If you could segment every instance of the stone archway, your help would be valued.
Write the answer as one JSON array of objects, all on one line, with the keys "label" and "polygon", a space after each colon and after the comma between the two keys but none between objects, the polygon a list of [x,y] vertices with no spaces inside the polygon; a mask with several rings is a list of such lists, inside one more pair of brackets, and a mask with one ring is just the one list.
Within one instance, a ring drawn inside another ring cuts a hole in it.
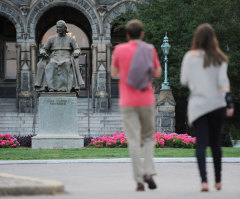
[{"label": "stone archway", "polygon": [[[17,58],[19,57],[18,48],[19,44],[24,41],[24,20],[19,9],[13,4],[4,0],[0,2],[0,17],[7,19],[8,21],[12,23],[12,25],[15,29],[15,34],[10,37],[6,38],[1,41],[1,61],[2,63],[0,67],[5,69],[2,71],[1,69],[1,83],[0,87],[3,92],[1,92],[1,97],[8,97],[6,98],[13,97],[13,98],[17,97],[16,95],[16,90],[18,78],[18,73],[20,66],[20,59]],[[8,46],[8,54],[11,54],[11,57],[7,55],[6,51],[2,47],[4,46]],[[4,27],[1,27],[0,30],[4,32]],[[16,55],[14,55],[15,53],[16,51]],[[17,41],[17,46],[16,44]]]},{"label": "stone archway", "polygon": [[110,30],[111,32],[112,27],[115,23],[116,19],[118,19],[124,13],[128,10],[136,10],[136,8],[135,4],[130,1],[123,1],[113,5],[113,6],[109,11],[105,17],[104,19],[103,26],[104,32],[103,32],[105,39],[111,39]]},{"label": "stone archway", "polygon": [[27,30],[29,34],[29,39],[34,41],[35,37],[35,31],[38,21],[43,14],[49,9],[53,7],[60,6],[65,6],[72,7],[80,11],[88,20],[91,26],[92,32],[92,40],[98,40],[99,35],[102,34],[102,30],[101,21],[95,9],[86,0],[69,0],[64,2],[60,0],[40,0],[35,3],[32,7],[27,20]]},{"label": "stone archway", "polygon": [[19,43],[20,42],[24,39],[24,26],[23,19],[20,12],[17,11],[17,8],[14,7],[16,6],[10,5],[4,2],[0,2],[0,15],[7,18],[8,19],[14,24],[16,31],[16,39]]},{"label": "stone archway", "polygon": [[[66,23],[70,32],[72,32],[71,27],[75,26],[75,31],[76,39],[81,49],[82,54],[79,56],[80,70],[82,73],[83,79],[85,83],[78,95],[82,97],[88,97],[88,90],[91,84],[91,74],[92,70],[91,57],[92,32],[91,25],[85,15],[77,9],[69,6],[61,6],[57,5],[57,6],[52,7],[45,11],[39,19],[36,26],[35,39],[37,53],[39,50],[46,41],[42,44],[42,39],[46,32],[52,27],[51,35],[48,34],[48,38],[56,33],[56,22],[59,20],[64,20]],[[87,46],[82,46],[80,42],[79,44],[80,36],[79,32],[83,32],[86,40],[88,44]]]},{"label": "stone archway", "polygon": [[[92,43],[92,32],[91,25],[85,15],[77,9],[69,6],[54,6],[45,11],[38,20],[37,25],[36,23],[35,40],[36,44],[39,44],[43,36],[48,29],[56,25],[57,20],[63,20],[67,23],[69,24],[73,24],[79,28],[84,31],[84,32],[87,36],[88,40]],[[56,34],[56,33],[57,32],[53,33]]]},{"label": "stone archway", "polygon": [[[118,2],[108,9],[108,11],[104,17],[103,25],[104,33],[103,33],[105,40],[109,40],[111,44],[111,48],[112,47],[116,44],[114,43],[112,43],[112,32],[113,28],[116,23],[116,20],[120,18],[122,14],[126,12],[128,10],[136,10],[136,8],[135,4],[131,1],[127,0],[123,0]],[[111,96],[111,98],[118,98],[118,92],[119,94],[118,87],[118,79],[112,79],[110,75],[108,80],[109,82],[109,92]],[[110,70],[110,65],[108,65],[108,70]],[[109,63],[111,62],[110,60]]]}]

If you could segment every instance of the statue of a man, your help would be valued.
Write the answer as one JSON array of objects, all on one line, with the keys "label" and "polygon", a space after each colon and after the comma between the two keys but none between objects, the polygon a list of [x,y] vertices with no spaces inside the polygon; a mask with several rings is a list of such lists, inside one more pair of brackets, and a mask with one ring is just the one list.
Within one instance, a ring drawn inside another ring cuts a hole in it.
[{"label": "statue of a man", "polygon": [[46,43],[40,50],[40,54],[43,58],[39,62],[37,66],[38,69],[36,78],[35,87],[38,91],[61,92],[68,92],[80,90],[80,86],[84,84],[82,77],[80,73],[78,59],[77,59],[80,53],[80,49],[75,39],[66,34],[68,32],[66,24],[63,20],[59,20],[56,25],[57,29],[57,34],[53,36],[49,37]]}]

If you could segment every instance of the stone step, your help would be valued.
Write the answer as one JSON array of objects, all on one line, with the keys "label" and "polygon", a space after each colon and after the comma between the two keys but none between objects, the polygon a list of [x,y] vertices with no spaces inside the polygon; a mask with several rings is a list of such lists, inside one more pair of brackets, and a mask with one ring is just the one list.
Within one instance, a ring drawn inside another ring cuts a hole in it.
[{"label": "stone step", "polygon": [[21,120],[0,120],[0,126],[2,126],[2,124],[21,124],[24,122]]},{"label": "stone step", "polygon": [[0,102],[0,106],[12,106],[16,107],[16,101],[12,102],[4,101],[2,102]]},{"label": "stone step", "polygon": [[4,111],[2,112],[7,111],[17,112],[18,110],[16,106],[14,105],[0,105],[0,111]]},{"label": "stone step", "polygon": [[9,134],[13,134],[13,132],[18,132],[22,134],[22,133],[25,134],[27,132],[32,132],[33,129],[29,127],[30,128],[23,128],[9,127],[0,127],[1,134],[3,134],[3,132],[7,132]]},{"label": "stone step", "polygon": [[3,109],[0,111],[7,113],[17,112],[18,110],[11,109],[13,110],[9,109]]},{"label": "stone step", "polygon": [[[118,120],[103,120],[97,119],[99,120],[89,119],[90,123],[99,124],[105,123],[110,124],[117,124],[115,125],[122,123],[122,122],[121,118],[116,119]],[[87,123],[88,121],[89,120],[85,120],[81,119],[83,120],[77,120],[79,124],[83,123]]]},{"label": "stone step", "polygon": [[[16,99],[8,98],[0,98],[0,113],[5,112],[18,112],[18,110],[16,106]],[[77,105],[78,109],[78,113],[87,113],[88,111],[88,99],[86,98],[78,98]],[[109,112],[119,112],[118,103],[118,99],[113,99],[112,102],[111,109],[110,107]],[[92,104],[92,100],[90,98],[89,103],[89,112],[93,112]]]},{"label": "stone step", "polygon": [[[77,121],[78,129],[79,134],[83,136],[88,136],[88,125],[90,125],[90,136],[94,137],[98,137],[101,135],[112,135],[114,132],[123,131],[121,119],[119,112],[118,104],[118,100],[113,100],[112,106],[107,113],[93,113],[92,105],[90,98],[89,105],[89,111],[90,113],[88,122],[88,98],[78,98],[78,103],[77,107],[78,111]],[[0,99],[0,133],[2,134],[7,133],[13,135],[22,135],[22,136],[31,134],[38,133],[38,122],[39,116],[36,112],[35,119],[35,124],[33,124],[34,113],[18,113],[16,106],[16,99]],[[33,125],[35,127],[33,130]]]},{"label": "stone step", "polygon": [[0,103],[3,102],[16,102],[16,98],[0,98]]},{"label": "stone step", "polygon": [[18,110],[16,106],[16,99],[8,98],[0,98],[0,112],[18,112]]},{"label": "stone step", "polygon": [[[102,114],[96,113],[92,114],[92,112],[89,117],[92,119],[98,120],[96,119],[107,120],[105,119],[113,120],[117,119],[121,117],[120,114],[116,113],[107,113],[109,114],[103,113]],[[15,118],[13,119],[19,118],[32,119],[34,116],[34,114],[30,114],[22,113],[10,112],[12,113],[0,113],[0,118]],[[88,119],[88,115],[83,113],[79,113],[77,117],[79,119]],[[35,116],[37,118],[39,117],[37,113]]]}]

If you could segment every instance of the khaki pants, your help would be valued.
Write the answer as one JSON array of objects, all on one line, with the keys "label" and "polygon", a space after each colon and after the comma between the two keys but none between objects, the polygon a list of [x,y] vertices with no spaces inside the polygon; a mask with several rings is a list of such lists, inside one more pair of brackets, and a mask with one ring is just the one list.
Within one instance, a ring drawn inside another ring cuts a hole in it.
[{"label": "khaki pants", "polygon": [[[120,109],[125,130],[127,135],[129,152],[132,159],[133,170],[134,178],[137,183],[143,183],[143,174],[150,175],[155,175],[155,169],[153,161],[155,143],[153,139],[154,134],[155,130],[155,111],[154,106],[143,106],[141,107],[121,107]],[[141,141],[143,148],[143,162],[141,159]]]}]

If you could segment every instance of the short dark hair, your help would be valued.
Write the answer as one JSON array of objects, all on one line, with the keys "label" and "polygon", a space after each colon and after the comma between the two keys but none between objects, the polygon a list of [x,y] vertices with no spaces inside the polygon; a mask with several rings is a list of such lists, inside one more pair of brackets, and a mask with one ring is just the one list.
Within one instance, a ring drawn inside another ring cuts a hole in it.
[{"label": "short dark hair", "polygon": [[141,34],[141,32],[143,32],[144,31],[144,27],[141,21],[140,21],[136,19],[132,19],[134,20],[130,20],[126,25],[125,30],[126,28],[126,32],[130,37],[132,39],[139,39]]}]

